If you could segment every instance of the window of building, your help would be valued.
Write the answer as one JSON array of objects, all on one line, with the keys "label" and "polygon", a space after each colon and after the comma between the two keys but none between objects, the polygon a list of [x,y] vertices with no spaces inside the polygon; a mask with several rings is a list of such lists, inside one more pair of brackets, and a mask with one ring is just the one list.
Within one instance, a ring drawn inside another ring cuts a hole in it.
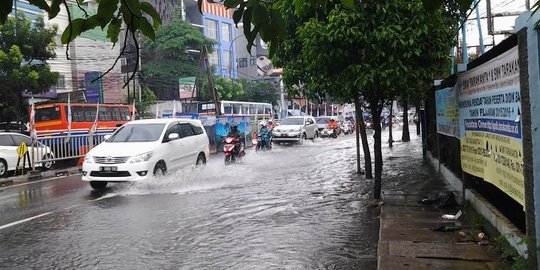
[{"label": "window of building", "polygon": [[239,57],[238,62],[239,67],[247,67],[248,65],[247,58],[240,58]]},{"label": "window of building", "polygon": [[59,75],[59,77],[58,81],[55,86],[57,90],[58,89],[65,89],[65,75],[61,75],[63,74]]},{"label": "window of building", "polygon": [[219,66],[219,61],[217,53],[217,51],[214,51],[214,52],[210,54],[208,60],[210,65],[213,66]]},{"label": "window of building", "polygon": [[229,42],[231,39],[231,25],[226,23],[222,23],[221,25],[222,39],[225,42]]},{"label": "window of building", "polygon": [[206,36],[213,39],[218,40],[217,21],[209,19],[205,19],[204,25],[206,30]]},{"label": "window of building", "polygon": [[227,70],[225,71],[232,72],[231,67],[232,69],[231,56],[231,51],[229,51],[225,50],[224,52],[223,50],[223,68]]},{"label": "window of building", "polygon": [[251,57],[250,60],[250,66],[255,66],[256,64],[256,58],[255,57]]}]

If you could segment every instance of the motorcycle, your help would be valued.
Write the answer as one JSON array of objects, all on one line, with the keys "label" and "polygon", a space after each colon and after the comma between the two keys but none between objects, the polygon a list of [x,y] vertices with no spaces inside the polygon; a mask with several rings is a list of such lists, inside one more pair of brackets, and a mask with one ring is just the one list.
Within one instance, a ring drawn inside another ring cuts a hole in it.
[{"label": "motorcycle", "polygon": [[330,127],[328,126],[322,130],[321,133],[321,137],[328,137],[337,138],[337,127]]},{"label": "motorcycle", "polygon": [[350,124],[344,123],[342,126],[342,130],[345,136],[346,135],[352,134],[353,130]]},{"label": "motorcycle", "polygon": [[[240,160],[245,154],[244,146],[239,143],[241,141],[237,138],[235,137],[226,137],[223,141],[223,147],[225,154],[225,163],[226,165]],[[237,145],[240,145],[240,149],[237,149]]]},{"label": "motorcycle", "polygon": [[271,145],[271,139],[269,131],[268,133],[264,134],[258,134],[257,138],[256,151],[263,150],[271,150],[272,146]]}]

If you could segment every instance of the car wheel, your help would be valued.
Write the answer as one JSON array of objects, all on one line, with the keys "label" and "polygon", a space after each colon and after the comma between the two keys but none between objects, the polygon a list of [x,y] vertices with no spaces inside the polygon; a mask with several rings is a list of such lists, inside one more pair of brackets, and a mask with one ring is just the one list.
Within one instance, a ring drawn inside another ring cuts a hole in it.
[{"label": "car wheel", "polygon": [[301,139],[299,140],[299,144],[304,144],[304,143],[306,139],[306,135],[307,134],[303,133]]},{"label": "car wheel", "polygon": [[7,162],[5,160],[1,159],[0,160],[0,177],[5,177],[7,175],[8,171]]},{"label": "car wheel", "polygon": [[160,177],[165,175],[167,171],[166,166],[163,162],[158,162],[155,166],[154,170],[153,172],[154,176]]},{"label": "car wheel", "polygon": [[[47,161],[42,163],[42,170],[50,170],[52,167],[54,163],[53,161]],[[53,155],[47,154],[43,157],[43,160],[51,159]]]},{"label": "car wheel", "polygon": [[204,154],[202,153],[200,153],[197,158],[196,165],[196,166],[205,165],[206,163],[206,159]]},{"label": "car wheel", "polygon": [[108,183],[109,182],[103,181],[90,181],[90,186],[95,190],[101,190],[105,189]]}]

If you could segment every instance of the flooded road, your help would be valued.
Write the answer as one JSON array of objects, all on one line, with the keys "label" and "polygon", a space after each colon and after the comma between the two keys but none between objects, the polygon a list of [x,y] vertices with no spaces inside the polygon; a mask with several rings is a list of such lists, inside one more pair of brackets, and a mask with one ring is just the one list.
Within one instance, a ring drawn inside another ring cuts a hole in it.
[{"label": "flooded road", "polygon": [[309,141],[303,145],[277,146],[271,151],[262,153],[249,152],[241,164],[225,166],[221,156],[214,156],[205,167],[175,172],[163,178],[136,184],[113,184],[103,193],[95,193],[77,176],[6,188],[0,194],[0,268],[15,269],[296,269],[376,269],[379,210],[365,206],[371,199],[372,182],[356,175],[355,143],[353,135],[339,138]]}]

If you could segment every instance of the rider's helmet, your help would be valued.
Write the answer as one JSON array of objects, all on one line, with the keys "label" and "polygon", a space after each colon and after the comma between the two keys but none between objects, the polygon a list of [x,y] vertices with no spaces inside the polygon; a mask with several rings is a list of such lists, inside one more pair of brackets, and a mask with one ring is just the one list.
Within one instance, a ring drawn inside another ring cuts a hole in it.
[{"label": "rider's helmet", "polygon": [[267,125],[266,121],[261,121],[260,125],[262,126],[260,127],[266,127]]},{"label": "rider's helmet", "polygon": [[238,124],[234,122],[231,124],[231,130],[235,131],[238,130]]}]

